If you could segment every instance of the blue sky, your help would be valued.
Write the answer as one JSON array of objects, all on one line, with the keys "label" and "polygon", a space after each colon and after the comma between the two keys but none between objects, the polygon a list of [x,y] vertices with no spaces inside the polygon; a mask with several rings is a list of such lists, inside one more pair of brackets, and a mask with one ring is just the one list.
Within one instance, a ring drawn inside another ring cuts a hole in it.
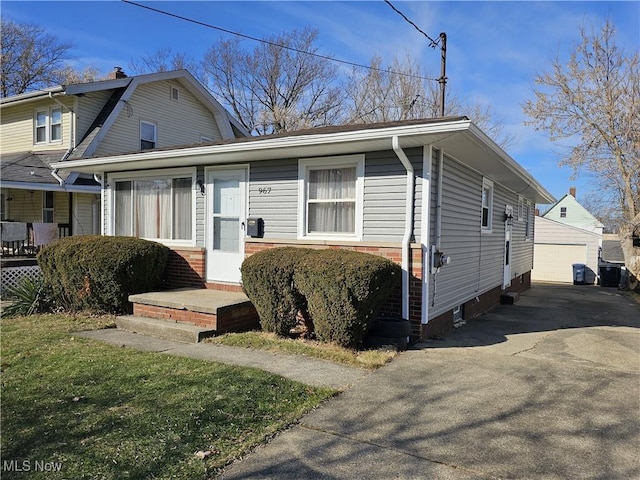
[{"label": "blue sky", "polygon": [[[391,1],[395,6],[434,39],[442,32],[447,33],[447,87],[463,98],[490,105],[516,139],[508,152],[557,198],[567,193],[570,186],[578,186],[578,199],[598,189],[585,174],[571,181],[571,170],[557,167],[560,149],[531,127],[525,126],[521,104],[531,98],[535,75],[548,68],[551,57],[566,57],[579,37],[578,30],[581,25],[599,26],[607,18],[612,20],[618,31],[617,44],[628,51],[640,49],[640,0],[616,2],[539,1],[533,2]],[[183,1],[139,2],[166,11],[247,35],[260,38],[310,26],[319,30],[319,53],[366,65],[375,54],[387,61],[407,55],[417,60],[434,78],[440,75],[440,52],[429,47],[426,39],[383,1],[258,1]],[[76,68],[95,67],[105,73],[115,66],[127,67],[131,60],[167,47],[199,59],[213,42],[230,35],[143,9],[120,1],[1,1],[2,13],[16,21],[38,24],[75,47],[71,50]],[[247,48],[253,48],[252,41],[246,40]]]}]

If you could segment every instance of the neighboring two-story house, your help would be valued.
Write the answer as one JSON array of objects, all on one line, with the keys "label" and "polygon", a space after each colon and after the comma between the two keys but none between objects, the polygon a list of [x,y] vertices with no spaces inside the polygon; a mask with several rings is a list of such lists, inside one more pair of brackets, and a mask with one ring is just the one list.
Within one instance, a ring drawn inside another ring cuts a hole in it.
[{"label": "neighboring two-story house", "polygon": [[33,253],[33,225],[57,224],[59,236],[101,233],[101,177],[56,169],[50,166],[56,162],[181,145],[226,140],[248,136],[248,132],[236,121],[188,71],[182,70],[129,77],[117,67],[109,80],[55,87],[0,99],[1,128],[0,133],[0,201],[3,238],[3,256]]},{"label": "neighboring two-story house", "polygon": [[604,225],[575,199],[576,191],[572,186],[569,193],[564,196],[541,216],[535,216],[535,229],[534,266],[531,279],[539,281],[562,282],[574,282],[574,264],[582,264],[586,266],[584,283],[593,284],[597,282],[599,263],[599,256],[602,245],[602,240]]}]

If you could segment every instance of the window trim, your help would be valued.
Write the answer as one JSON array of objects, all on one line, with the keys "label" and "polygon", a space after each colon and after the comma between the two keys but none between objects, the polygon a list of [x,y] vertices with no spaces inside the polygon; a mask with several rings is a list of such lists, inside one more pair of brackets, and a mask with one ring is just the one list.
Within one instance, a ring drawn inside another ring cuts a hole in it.
[{"label": "window trim", "polygon": [[[150,121],[144,120],[140,120],[139,134],[140,140],[140,149],[143,150],[155,149],[158,145],[157,138],[157,132],[158,128],[156,123]],[[153,127],[153,147],[143,148],[142,144],[143,140],[149,142],[150,140],[143,138],[143,125],[148,125]]]},{"label": "window trim", "polygon": [[[54,192],[49,190],[42,191],[42,222],[47,223],[55,223],[55,197]],[[49,208],[47,200],[49,197],[51,201],[51,205]],[[50,216],[50,221],[46,218],[48,213]]]},{"label": "window trim", "polygon": [[[344,240],[355,241],[362,240],[363,232],[364,179],[365,154],[360,154],[323,157],[318,157],[299,159],[298,164],[298,240]],[[307,233],[307,218],[308,176],[310,170],[337,168],[356,167],[356,185],[354,233]]]},{"label": "window trim", "polygon": [[[42,108],[34,109],[33,122],[33,145],[59,144],[63,142],[63,137],[64,121],[62,109],[61,107],[46,107]],[[60,138],[54,139],[52,133],[54,125],[60,125]],[[56,110],[60,112],[60,123],[52,123],[53,114]],[[43,129],[44,133],[44,138],[42,141],[38,141],[38,129]],[[38,114],[44,114],[44,124],[38,124]]]},{"label": "window trim", "polygon": [[[481,233],[485,233],[488,234],[492,233],[493,216],[494,194],[494,182],[483,176],[482,190],[481,195],[481,208],[480,215]],[[487,207],[487,225],[484,225],[483,218],[484,220],[484,212],[485,208],[484,201],[484,194],[485,190],[489,190],[489,198]]]},{"label": "window trim", "polygon": [[178,87],[171,84],[170,89],[170,98],[172,101],[179,102],[180,98],[180,91]]},{"label": "window trim", "polygon": [[524,209],[526,206],[525,199],[521,196],[519,194],[518,199],[518,213],[517,211],[518,217],[518,221],[523,221],[524,219]]},{"label": "window trim", "polygon": [[128,172],[119,172],[108,174],[107,180],[107,184],[109,203],[109,212],[108,231],[107,235],[111,236],[115,236],[116,191],[115,183],[121,181],[130,181],[155,179],[164,178],[181,178],[190,177],[192,182],[191,193],[191,210],[192,214],[191,223],[191,239],[164,239],[140,237],[149,240],[154,241],[169,246],[196,246],[196,203],[197,195],[196,186],[197,172],[195,167],[186,167],[181,168]]},{"label": "window trim", "polygon": [[567,218],[567,207],[560,207],[560,217],[558,218]]},{"label": "window trim", "polygon": [[532,223],[532,217],[531,213],[532,209],[531,202],[528,200],[524,200],[524,208],[525,208],[523,220],[524,222],[525,235],[524,236],[527,241],[531,239]]}]

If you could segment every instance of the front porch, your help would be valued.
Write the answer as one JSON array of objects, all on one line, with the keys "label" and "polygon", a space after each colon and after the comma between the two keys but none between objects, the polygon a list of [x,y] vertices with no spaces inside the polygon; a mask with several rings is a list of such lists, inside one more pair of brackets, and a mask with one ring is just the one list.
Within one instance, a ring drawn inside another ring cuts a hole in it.
[{"label": "front porch", "polygon": [[133,315],[117,317],[117,328],[158,338],[190,342],[198,342],[208,337],[231,332],[247,331],[259,327],[259,317],[253,305],[244,293],[198,288],[186,288],[182,289],[145,293],[132,295],[128,298],[133,304]]}]

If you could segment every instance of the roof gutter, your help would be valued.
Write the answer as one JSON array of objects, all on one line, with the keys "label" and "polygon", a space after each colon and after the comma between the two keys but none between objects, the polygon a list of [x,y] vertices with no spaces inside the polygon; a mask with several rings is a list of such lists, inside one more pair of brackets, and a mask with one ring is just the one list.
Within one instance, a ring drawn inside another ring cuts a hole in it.
[{"label": "roof gutter", "polygon": [[409,319],[409,303],[410,255],[410,246],[413,230],[414,193],[415,181],[415,174],[413,166],[399,144],[399,137],[395,134],[392,138],[392,148],[406,170],[406,194],[405,217],[405,229],[402,241],[402,253],[401,257],[402,279],[402,317],[405,321]]}]

